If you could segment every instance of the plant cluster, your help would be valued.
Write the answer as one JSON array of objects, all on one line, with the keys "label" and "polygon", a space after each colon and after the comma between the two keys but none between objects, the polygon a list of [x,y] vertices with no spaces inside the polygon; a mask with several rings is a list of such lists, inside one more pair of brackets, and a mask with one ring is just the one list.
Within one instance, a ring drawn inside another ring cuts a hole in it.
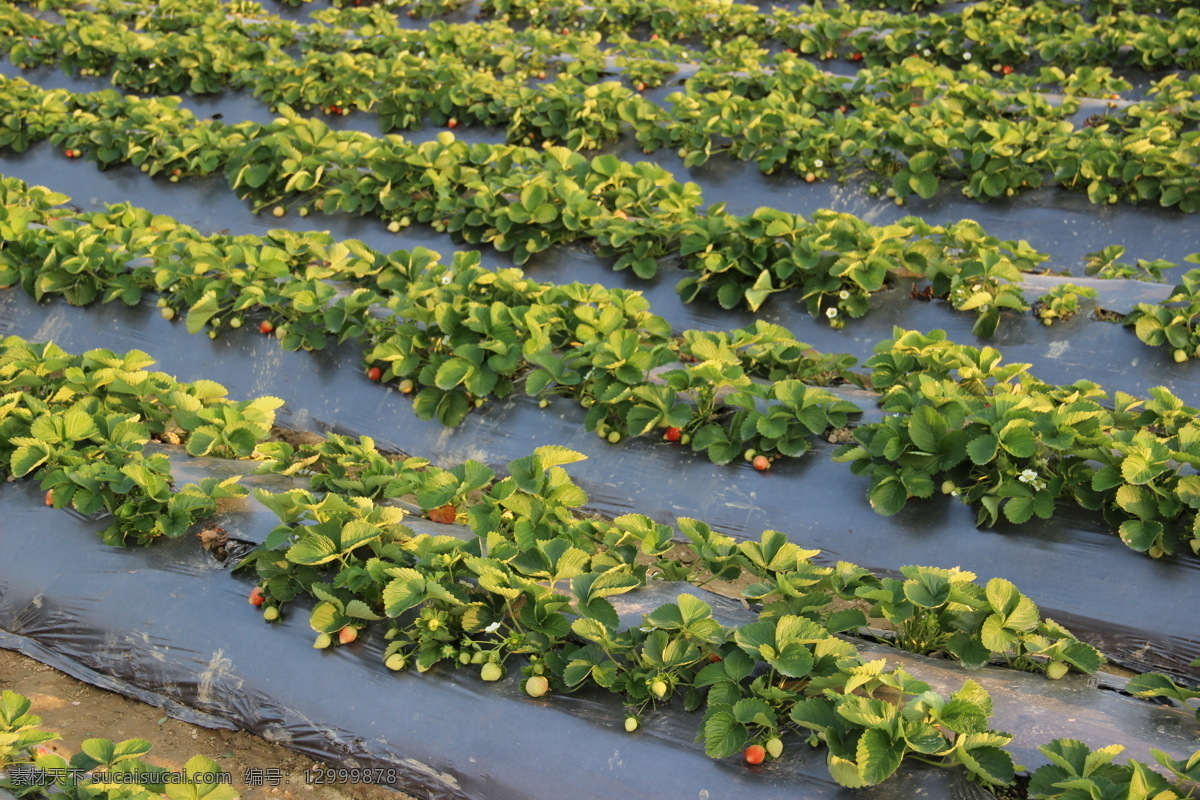
[{"label": "plant cluster", "polygon": [[218,499],[245,495],[235,480],[206,479],[197,484],[174,488],[167,454],[145,452],[152,438],[183,442],[190,455],[248,457],[268,431],[281,401],[270,397],[235,404],[224,399],[225,389],[209,380],[183,384],[162,373],[145,371],[153,360],[137,350],[121,356],[106,350],[93,350],[81,356],[70,356],[52,344],[33,345],[9,336],[0,345],[0,468],[14,478],[36,477],[46,491],[46,504],[59,508],[71,506],[85,515],[107,510],[113,520],[101,533],[106,544],[143,543],[159,536],[180,536],[196,521],[213,513]]},{"label": "plant cluster", "polygon": [[[206,756],[194,756],[184,766],[187,783],[167,779],[168,770],[150,765],[141,760],[153,747],[149,741],[139,738],[116,742],[101,737],[83,740],[79,751],[68,760],[40,745],[61,738],[56,734],[41,729],[42,719],[29,711],[32,705],[29,698],[6,688],[0,695],[0,788],[19,798],[60,798],[64,800],[211,800],[237,800],[239,794],[230,786],[218,781],[219,766]],[[44,783],[33,782],[17,783],[12,772],[21,770],[32,776],[39,774],[49,777]],[[107,782],[96,780],[95,775],[113,776],[114,780]]]},{"label": "plant cluster", "polygon": [[1193,795],[1187,787],[1200,780],[1200,751],[1185,759],[1175,759],[1161,750],[1152,749],[1151,753],[1159,765],[1172,777],[1172,781],[1146,764],[1132,759],[1123,764],[1112,763],[1125,747],[1116,745],[1091,750],[1084,742],[1073,739],[1058,739],[1038,748],[1051,763],[1041,767],[1033,773],[1028,789],[1030,800],[1074,800],[1078,798],[1152,798],[1156,800],[1183,800]]},{"label": "plant cluster", "polygon": [[[830,775],[845,786],[873,785],[894,774],[906,756],[964,768],[985,786],[1011,783],[1015,767],[1003,748],[1012,737],[989,729],[990,698],[973,680],[945,699],[901,668],[888,669],[885,660],[864,661],[840,633],[857,631],[873,617],[893,624],[896,644],[920,652],[948,652],[969,667],[997,659],[1059,679],[1069,668],[1091,673],[1104,661],[1097,652],[1048,619],[1009,582],[995,578],[982,587],[963,571],[907,566],[904,581],[882,578],[844,561],[830,568],[812,563],[817,551],[803,550],[773,530],[746,542],[720,535],[698,520],[679,520],[686,553],[681,556],[674,530],[635,513],[609,521],[577,514],[587,497],[562,468],[584,456],[552,445],[509,464],[504,479],[474,461],[443,470],[417,458],[389,459],[368,438],[333,437],[301,446],[263,440],[253,450],[260,472],[309,479],[309,488],[274,494],[259,490],[256,496],[281,522],[242,564],[259,574],[250,600],[270,623],[302,596],[315,602],[308,616],[319,648],[352,644],[372,622],[386,625],[384,661],[393,670],[475,665],[485,681],[519,668],[529,696],[600,688],[623,695],[631,710],[626,728],[635,731],[639,712],[677,697],[687,709],[705,709],[698,738],[712,757],[727,757],[742,749],[751,764],[780,755],[792,734],[826,747]],[[711,606],[689,593],[644,615],[641,627],[624,624],[610,599],[657,580],[735,580],[744,572],[757,579],[742,594],[759,607],[758,620],[731,628],[713,619]],[[432,520],[467,522],[472,533],[447,536],[416,535],[404,522],[403,500],[411,498]],[[142,743],[109,746],[96,739],[79,759],[89,765],[122,764],[146,752]],[[27,707],[5,695],[16,751],[34,745]],[[1192,696],[1163,677],[1151,674],[1131,682],[1130,692],[1146,695]],[[1113,781],[1139,764],[1081,775],[1082,779]],[[11,351],[37,354],[39,347],[11,338],[4,342],[5,364]],[[1193,759],[1159,761],[1183,778],[1192,774]],[[1038,785],[1057,790],[1065,777],[1044,767]],[[66,767],[62,758],[39,755],[38,767]],[[43,370],[28,360],[22,384]]]},{"label": "plant cluster", "polygon": [[1079,311],[1079,303],[1081,298],[1097,299],[1097,293],[1094,288],[1080,286],[1070,283],[1065,283],[1056,286],[1038,298],[1034,308],[1037,317],[1047,326],[1053,325],[1056,320],[1065,322],[1075,316]]},{"label": "plant cluster", "polygon": [[577,0],[483,0],[481,10],[503,21],[518,21],[553,29],[574,27],[610,33],[648,30],[659,37],[697,39],[710,47],[742,36],[754,42],[778,44],[823,59],[844,58],[865,64],[896,63],[916,52],[948,64],[981,63],[1019,66],[1035,57],[1050,63],[1133,66],[1148,69],[1191,69],[1200,61],[1195,7],[1178,3],[1168,15],[1154,16],[1123,9],[1092,16],[1082,4],[1065,0],[1038,0],[1016,4],[999,0],[985,0],[951,12],[898,14],[885,10],[855,8],[854,4],[803,5],[796,9],[717,4],[696,0],[653,2],[649,0],[617,0],[599,7]]},{"label": "plant cluster", "polygon": [[0,90],[26,112],[10,115],[0,129],[0,144],[19,152],[43,138],[93,157],[104,167],[129,162],[152,174],[205,175],[223,168],[232,188],[261,208],[291,199],[331,213],[378,214],[393,221],[396,230],[415,221],[428,222],[471,243],[488,243],[521,262],[557,243],[591,242],[601,254],[615,258],[616,269],[630,268],[641,278],[655,275],[661,258],[676,252],[690,275],[678,285],[685,299],[713,296],[724,306],[758,308],[772,294],[798,290],[810,313],[824,315],[835,327],[867,311],[867,295],[881,288],[892,269],[929,276],[940,293],[962,284],[981,285],[994,302],[974,306],[987,320],[980,327],[994,329],[999,307],[1012,304],[1012,277],[1047,258],[1024,243],[997,240],[970,220],[935,227],[913,217],[879,228],[849,214],[821,211],[810,219],[768,208],[743,216],[728,213],[720,203],[702,210],[698,186],[679,183],[661,166],[623,162],[610,155],[589,160],[562,147],[539,151],[514,146],[466,145],[444,131],[437,140],[414,145],[399,138],[335,132],[318,120],[306,120],[290,112],[272,124],[200,122],[173,101],[128,99],[108,91],[89,96],[39,90],[20,80],[0,82]]},{"label": "plant cluster", "polygon": [[657,430],[723,464],[749,448],[764,457],[798,456],[810,449],[809,437],[844,427],[858,408],[813,385],[852,380],[853,357],[818,354],[783,328],[762,322],[731,332],[672,331],[639,293],[584,284],[556,285],[529,281],[516,269],[492,271],[480,267],[479,253],[457,254],[449,266],[425,248],[382,255],[357,242],[333,243],[327,235],[273,231],[266,237],[205,236],[173,220],[122,204],[97,213],[74,213],[54,207],[66,199],[7,180],[1,183],[0,230],[9,241],[0,254],[0,287],[17,283],[38,300],[57,294],[80,306],[98,299],[136,305],[146,292],[158,292],[164,317],[184,317],[189,333],[243,327],[247,318],[265,316],[258,326],[278,338],[285,349],[321,349],[331,340],[357,339],[364,345],[370,378],[390,382],[413,397],[416,416],[453,426],[489,398],[506,398],[520,382],[529,396],[567,395],[587,407],[586,426],[611,442]]},{"label": "plant cluster", "polygon": [[952,344],[941,330],[926,334],[895,329],[893,338],[880,343],[866,366],[873,368],[871,380],[889,417],[854,429],[855,443],[841,447],[834,459],[850,463],[854,473],[870,477],[869,498],[873,509],[886,516],[899,512],[911,498],[930,498],[937,489],[979,509],[978,524],[995,524],[1001,517],[1013,523],[1052,516],[1060,500],[1100,512],[1129,548],[1157,557],[1174,552],[1181,543],[1200,554],[1200,478],[1192,469],[1200,464],[1200,414],[1163,387],[1150,389],[1150,399],[1139,399],[1121,392],[1110,395],[1088,380],[1062,386],[1043,383],[1029,372],[1029,364],[1002,364],[999,351]]},{"label": "plant cluster", "polygon": [[[1151,346],[1167,346],[1173,349],[1174,361],[1182,363],[1193,357],[1200,357],[1200,269],[1192,269],[1180,277],[1180,281],[1168,298],[1160,303],[1139,303],[1130,314],[1125,317],[1124,324],[1133,326],[1138,339]],[[1184,259],[1192,263],[1200,263],[1200,254],[1194,254]]]},{"label": "plant cluster", "polygon": [[[551,81],[526,85],[549,70],[547,31],[536,28],[519,33],[497,27],[447,26],[418,34],[388,27],[384,14],[358,18],[363,33],[344,31],[357,49],[329,49],[328,33],[312,37],[294,23],[263,22],[213,30],[212,14],[191,10],[196,28],[162,27],[155,14],[136,20],[157,33],[129,30],[129,21],[81,12],[56,25],[8,10],[9,57],[22,66],[51,62],[90,74],[110,74],[117,85],[139,91],[216,92],[224,86],[249,89],[273,106],[315,106],[337,116],[358,108],[378,110],[384,132],[425,123],[506,125],[509,142],[565,144],[573,149],[597,148],[629,129],[648,152],[665,146],[677,150],[687,167],[701,164],[718,151],[756,162],[765,173],[784,167],[810,181],[865,170],[879,177],[870,187],[903,201],[912,192],[928,198],[946,181],[963,183],[962,193],[979,198],[1006,196],[1047,181],[1085,192],[1096,203],[1153,199],[1191,212],[1200,202],[1190,175],[1197,144],[1186,128],[1200,116],[1195,96],[1197,79],[1170,75],[1153,85],[1149,99],[1079,130],[1064,118],[1078,110],[1077,92],[1111,94],[1131,87],[1106,68],[1085,67],[1069,76],[1056,68],[1043,68],[1037,76],[993,75],[983,66],[969,66],[958,72],[916,56],[891,66],[864,69],[854,80],[825,73],[793,54],[731,44],[705,53],[705,65],[662,108],[634,90],[658,83],[684,55],[659,42],[616,41],[621,57],[600,49],[592,36],[572,35],[571,58]],[[594,83],[613,63],[627,74],[632,89],[616,82]],[[1067,96],[1058,103],[1033,89],[1046,81],[1061,83]],[[394,35],[410,47],[399,51],[394,43],[371,49],[361,41]],[[297,38],[312,47],[298,61],[281,50]],[[463,54],[446,44],[467,45]],[[516,38],[501,44],[503,32]]]}]

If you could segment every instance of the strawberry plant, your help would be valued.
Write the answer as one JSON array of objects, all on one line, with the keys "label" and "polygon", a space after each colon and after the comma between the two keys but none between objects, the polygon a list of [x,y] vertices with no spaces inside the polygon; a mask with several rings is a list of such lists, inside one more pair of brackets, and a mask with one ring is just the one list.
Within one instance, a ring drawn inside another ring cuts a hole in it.
[{"label": "strawberry plant", "polygon": [[1035,315],[1048,327],[1056,321],[1065,321],[1078,314],[1080,297],[1094,299],[1098,296],[1096,290],[1090,287],[1083,287],[1070,283],[1065,283],[1056,286],[1046,293],[1039,297],[1033,307]]},{"label": "strawberry plant", "polygon": [[[0,766],[3,770],[0,788],[10,790],[16,797],[115,800],[119,798],[180,798],[188,792],[215,800],[237,800],[239,794],[220,778],[221,771],[216,763],[204,756],[195,756],[187,761],[182,771],[187,780],[172,782],[168,769],[148,765],[142,758],[153,746],[145,739],[133,739],[117,742],[98,737],[85,739],[69,760],[39,745],[58,739],[60,735],[40,729],[43,720],[30,712],[30,699],[6,688],[0,696]],[[93,774],[110,776],[110,781],[102,782],[93,778]],[[18,769],[25,780],[16,780]]]},{"label": "strawberry plant", "polygon": [[[1038,748],[1051,762],[1035,771],[1029,785],[1029,796],[1038,800],[1064,800],[1079,796],[1131,797],[1140,795],[1168,800],[1178,800],[1191,794],[1177,794],[1164,776],[1142,762],[1130,760],[1123,764],[1114,763],[1115,758],[1125,749],[1119,744],[1092,750],[1083,742],[1073,739],[1057,739]],[[1194,782],[1197,776],[1195,765],[1200,759],[1200,753],[1193,754],[1191,758],[1177,761],[1162,751],[1152,750],[1152,755],[1177,778]]]},{"label": "strawberry plant", "polygon": [[[1180,282],[1166,300],[1159,304],[1139,303],[1123,322],[1133,326],[1137,337],[1150,346],[1168,346],[1172,348],[1175,361],[1183,362],[1192,357],[1200,357],[1200,270],[1192,270],[1181,276]],[[1193,255],[1185,259],[1193,263],[1200,263],[1200,257]]]}]

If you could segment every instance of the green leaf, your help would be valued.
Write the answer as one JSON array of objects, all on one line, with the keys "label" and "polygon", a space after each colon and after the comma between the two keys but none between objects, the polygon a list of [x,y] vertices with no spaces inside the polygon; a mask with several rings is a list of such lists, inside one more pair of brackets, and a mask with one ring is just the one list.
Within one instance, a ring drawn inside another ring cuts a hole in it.
[{"label": "green leaf", "polygon": [[862,788],[868,784],[859,766],[854,762],[839,757],[830,752],[827,758],[827,766],[831,775],[838,784],[851,788]]},{"label": "green leaf", "polygon": [[865,785],[876,785],[894,773],[902,761],[904,749],[904,742],[893,742],[887,732],[876,727],[864,732],[859,740],[857,750],[857,760]]},{"label": "green leaf", "polygon": [[219,302],[216,293],[208,290],[189,310],[186,320],[186,328],[189,334],[198,334],[220,310]]},{"label": "green leaf", "polygon": [[947,425],[935,408],[926,405],[915,409],[910,418],[908,427],[910,436],[913,442],[921,451],[935,455],[941,451],[947,432]]},{"label": "green leaf", "polygon": [[298,541],[286,553],[287,559],[293,563],[312,566],[327,563],[339,557],[339,550],[337,546],[329,537],[319,533],[305,532],[300,537]]},{"label": "green leaf", "polygon": [[928,608],[938,608],[944,605],[949,600],[951,587],[949,582],[944,576],[928,573],[919,573],[917,577],[904,583],[904,593],[907,599],[916,605]]},{"label": "green leaf", "polygon": [[115,762],[116,750],[116,744],[110,740],[102,738],[91,738],[83,741],[81,745],[81,751],[100,765],[109,765]]},{"label": "green leaf", "polygon": [[871,507],[878,513],[884,516],[890,516],[899,512],[906,504],[908,495],[907,491],[898,478],[890,477],[883,480],[870,490],[869,499]]},{"label": "green leaf", "polygon": [[960,759],[966,768],[977,777],[985,785],[1010,785],[1014,779],[1015,771],[1011,756],[1005,751],[993,746],[984,746],[967,750],[961,749],[957,751]]},{"label": "green leaf", "polygon": [[1130,548],[1140,552],[1145,552],[1158,541],[1164,532],[1162,523],[1155,520],[1145,521],[1133,519],[1122,523],[1119,528],[1120,537]]},{"label": "green leaf", "polygon": [[704,728],[705,754],[712,758],[726,758],[735,754],[741,749],[745,743],[747,736],[744,726],[738,723],[731,712],[725,711],[719,711],[711,716],[705,723]]},{"label": "green leaf", "polygon": [[1002,616],[1006,616],[1012,612],[1021,598],[1021,594],[1014,584],[1001,578],[993,578],[988,583],[985,590],[986,597],[995,612]]},{"label": "green leaf", "polygon": [[1015,633],[1005,629],[1003,618],[994,614],[987,617],[983,624],[980,633],[982,643],[993,653],[1002,654],[1008,651],[1017,641]]},{"label": "green leaf", "polygon": [[556,445],[546,445],[537,448],[533,453],[544,470],[551,467],[579,462],[587,459],[586,455],[570,449]]},{"label": "green leaf", "polygon": [[999,444],[997,438],[989,434],[985,434],[972,439],[967,445],[967,453],[973,463],[979,465],[988,463],[995,457]]},{"label": "green leaf", "polygon": [[475,367],[463,358],[451,358],[443,363],[437,371],[435,378],[435,385],[444,391],[448,391],[462,383]]},{"label": "green leaf", "polygon": [[331,601],[325,600],[316,604],[310,614],[309,626],[318,632],[333,633],[339,630],[349,623],[349,619],[343,614],[337,604]]}]

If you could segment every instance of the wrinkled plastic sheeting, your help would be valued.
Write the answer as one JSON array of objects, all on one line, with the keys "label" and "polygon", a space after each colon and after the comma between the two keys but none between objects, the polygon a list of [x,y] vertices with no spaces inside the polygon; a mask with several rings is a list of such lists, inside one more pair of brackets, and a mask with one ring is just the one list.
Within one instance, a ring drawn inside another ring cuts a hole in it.
[{"label": "wrinkled plastic sheeting", "polygon": [[[498,684],[484,684],[472,670],[390,673],[382,664],[383,639],[377,626],[351,646],[314,652],[304,602],[264,631],[259,615],[244,604],[251,576],[235,578],[190,536],[130,550],[102,545],[95,533],[104,523],[44,506],[34,481],[0,487],[0,563],[17,566],[0,574],[0,643],[74,675],[156,705],[198,724],[231,724],[305,754],[340,766],[395,769],[395,787],[437,798],[645,797],[681,796],[765,798],[796,790],[811,798],[987,797],[961,774],[913,764],[880,787],[851,793],[830,781],[821,750],[793,746],[783,760],[751,770],[734,758],[714,762],[693,740],[700,717],[673,706],[647,712],[636,737],[623,732],[624,711],[617,697],[596,690],[535,700],[523,695],[516,670]],[[1036,675],[994,668],[967,673],[952,664],[860,642],[863,657],[889,659],[946,695],[971,677],[987,688],[995,703],[994,727],[1019,734],[1011,749],[1017,761],[1033,767],[1045,762],[1034,746],[1060,736],[1082,737],[1094,745],[1124,743],[1130,757],[1148,758],[1149,747],[1163,748],[1177,757],[1188,754],[1199,730],[1190,714],[1098,689],[1095,679],[1075,675],[1056,683]],[[613,599],[624,625],[642,624],[642,616],[686,591],[713,605],[715,618],[730,626],[756,618],[741,603],[680,583],[653,585]],[[258,542],[274,524],[273,516],[251,498],[224,504],[218,521],[235,537]],[[183,457],[174,452],[178,480],[235,474],[245,466]],[[249,476],[247,483],[278,491],[302,482],[273,476]],[[442,533],[454,528],[412,519],[415,527]]]},{"label": "wrinkled plastic sheeting", "polygon": [[[1200,656],[1200,636],[1192,603],[1200,577],[1200,560],[1187,554],[1153,560],[1126,548],[1098,514],[1064,504],[1051,520],[977,529],[974,510],[940,495],[929,501],[913,501],[897,516],[880,517],[865,500],[867,481],[829,459],[835,447],[818,439],[812,454],[779,462],[763,474],[740,462],[723,468],[686,449],[642,438],[611,446],[582,429],[583,410],[570,400],[556,399],[544,411],[531,399],[518,395],[477,409],[457,429],[415,419],[404,395],[368,380],[360,368],[361,351],[349,344],[310,354],[283,352],[276,341],[248,330],[226,331],[217,340],[187,335],[161,318],[149,301],[137,309],[111,305],[82,310],[57,301],[39,306],[18,290],[0,293],[0,334],[14,333],[35,341],[53,340],[72,353],[98,347],[145,350],[160,362],[155,366],[184,380],[213,379],[225,385],[234,399],[273,394],[286,401],[278,416],[281,425],[299,430],[371,435],[381,448],[428,457],[443,467],[471,458],[497,468],[543,444],[559,444],[586,454],[589,460],[570,466],[571,475],[590,494],[587,508],[611,516],[637,512],[669,525],[682,516],[706,521],[717,530],[739,538],[757,538],[763,529],[778,529],[804,547],[820,548],[822,563],[845,560],[894,574],[904,564],[970,569],[984,581],[999,576],[1012,581],[1050,616],[1102,650],[1112,660],[1140,671],[1155,670],[1195,680],[1200,672],[1187,664]],[[1038,346],[1061,343],[1060,361],[1042,360],[1046,368],[1071,361],[1067,373],[1042,370],[1043,378],[1067,380],[1089,377],[1104,367],[1117,371],[1117,353],[1130,353],[1130,335],[1117,326],[1086,322],[1078,330],[1116,333],[1115,340],[1062,337],[1056,329],[1071,327],[1078,319],[1050,329],[1035,324]],[[1022,353],[1024,330],[1007,320],[1000,330],[1008,351]],[[1189,403],[1200,403],[1194,369],[1171,387]],[[933,312],[933,304],[913,303],[904,298],[904,308]],[[1123,374],[1154,374],[1150,368],[1126,369]],[[883,336],[883,324],[866,319]],[[870,419],[879,412],[863,402]],[[881,318],[895,318],[883,307]]]}]

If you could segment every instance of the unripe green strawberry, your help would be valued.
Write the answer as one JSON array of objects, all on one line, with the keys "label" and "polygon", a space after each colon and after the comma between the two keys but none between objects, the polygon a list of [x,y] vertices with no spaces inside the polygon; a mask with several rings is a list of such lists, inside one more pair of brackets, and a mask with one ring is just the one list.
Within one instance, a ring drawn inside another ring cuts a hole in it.
[{"label": "unripe green strawberry", "polygon": [[528,678],[525,684],[525,689],[526,693],[535,698],[541,697],[549,691],[549,682],[544,676],[537,675]]},{"label": "unripe green strawberry", "polygon": [[405,657],[399,653],[394,653],[385,660],[385,665],[388,669],[396,671],[404,669],[406,662]]},{"label": "unripe green strawberry", "polygon": [[161,313],[162,316],[165,320],[170,321],[174,319],[176,315],[176,311],[168,306],[162,308]]},{"label": "unripe green strawberry", "polygon": [[615,444],[621,441],[621,434],[617,431],[611,431],[607,437],[607,441],[611,444]]},{"label": "unripe green strawberry", "polygon": [[482,651],[475,651],[471,656],[471,663],[477,665],[484,664],[487,660],[487,654]]},{"label": "unripe green strawberry", "polygon": [[466,652],[460,652],[458,659],[461,665],[467,665],[471,663],[471,654]]},{"label": "unripe green strawberry", "polygon": [[626,731],[631,733],[637,730],[639,726],[639,722],[636,716],[628,716],[623,723]]},{"label": "unripe green strawberry", "polygon": [[263,617],[266,622],[273,622],[279,619],[280,615],[279,609],[274,606],[269,606],[263,610]]},{"label": "unripe green strawberry", "polygon": [[749,462],[752,462],[757,454],[757,452],[752,448],[746,450],[744,454],[744,459]]},{"label": "unripe green strawberry", "polygon": [[941,492],[944,494],[950,494],[956,490],[957,486],[953,481],[949,480],[945,480],[941,486]]},{"label": "unripe green strawberry", "polygon": [[668,690],[668,686],[666,682],[660,679],[652,683],[650,688],[652,693],[659,698],[664,697]]},{"label": "unripe green strawberry", "polygon": [[773,737],[765,742],[765,748],[768,754],[774,759],[779,758],[783,751],[783,745],[782,740],[778,737]]},{"label": "unripe green strawberry", "polygon": [[503,675],[503,669],[497,662],[487,662],[482,666],[480,674],[482,680],[492,682],[500,680]]},{"label": "unripe green strawberry", "polygon": [[1178,363],[1182,363],[1188,360],[1188,355],[1184,350],[1180,349],[1176,349],[1173,354],[1174,360]]},{"label": "unripe green strawberry", "polygon": [[320,633],[316,638],[313,647],[317,649],[324,649],[330,647],[332,643],[332,637],[327,633]]},{"label": "unripe green strawberry", "polygon": [[1058,680],[1065,676],[1069,670],[1068,664],[1061,661],[1053,660],[1047,665],[1046,672],[1047,677],[1053,680]]}]

